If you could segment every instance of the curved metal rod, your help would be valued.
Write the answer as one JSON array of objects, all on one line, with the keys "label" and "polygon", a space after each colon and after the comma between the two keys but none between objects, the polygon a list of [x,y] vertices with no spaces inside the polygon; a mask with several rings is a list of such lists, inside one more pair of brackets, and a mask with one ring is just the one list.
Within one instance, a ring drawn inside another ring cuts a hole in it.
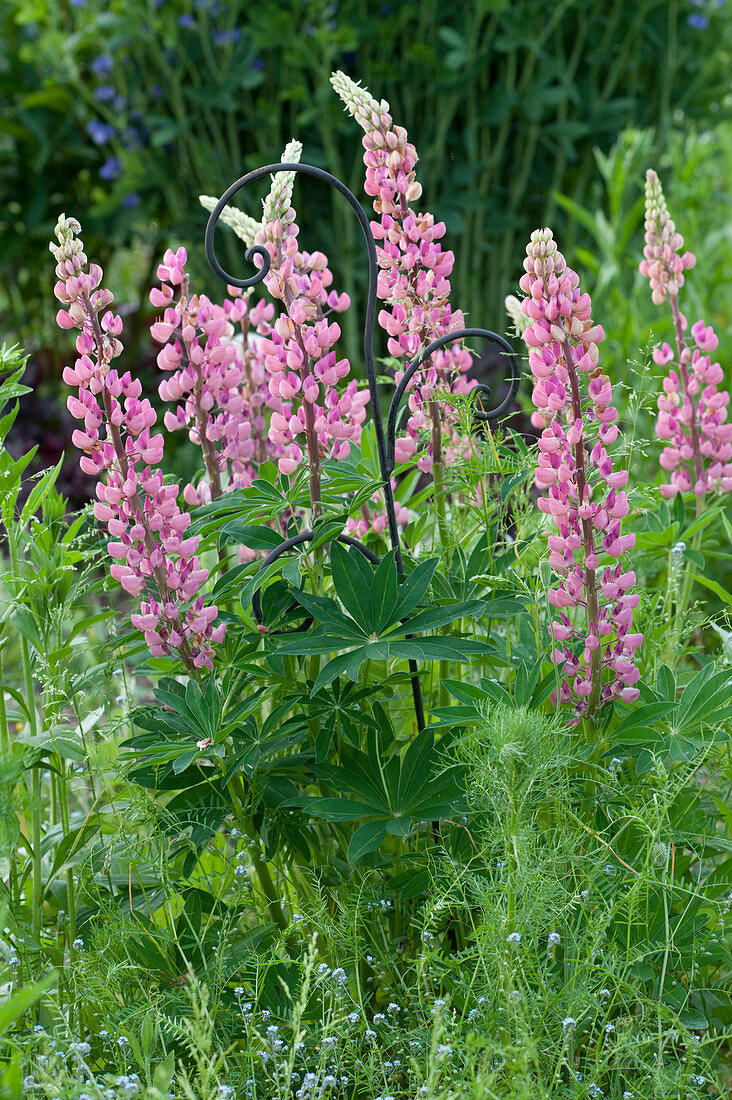
[{"label": "curved metal rod", "polygon": [[[502,348],[510,362],[511,376],[508,393],[501,403],[494,409],[486,410],[477,407],[473,413],[478,421],[485,422],[497,419],[509,409],[515,398],[519,387],[520,375],[518,361],[513,349],[506,339],[493,331],[481,328],[467,328],[453,331],[432,341],[406,369],[396,389],[391,401],[387,419],[386,442],[386,460],[389,476],[393,472],[395,464],[395,448],[397,424],[400,403],[415,374],[429,357],[436,351],[453,341],[473,337],[478,337],[496,344]],[[484,392],[490,400],[492,392],[488,386],[480,384],[472,389],[471,393],[477,395]]]},{"label": "curved metal rod", "polygon": [[[225,191],[210,214],[205,231],[205,250],[208,261],[216,275],[230,285],[245,288],[254,286],[263,281],[272,262],[264,245],[255,245],[246,251],[246,257],[250,262],[259,255],[263,262],[257,274],[248,279],[239,279],[227,273],[217,260],[214,244],[216,226],[223,209],[240,189],[266,175],[289,171],[311,176],[324,182],[343,195],[356,215],[366,244],[369,274],[363,346],[365,364],[373,414],[373,418],[391,545],[395,552],[395,563],[399,574],[404,573],[395,503],[391,481],[387,468],[385,441],[373,347],[373,337],[376,319],[378,266],[376,248],[368,217],[352,192],[336,177],[322,169],[309,164],[281,162],[256,169],[239,179]],[[409,665],[417,726],[420,731],[425,727],[424,709],[416,662],[410,659]]]},{"label": "curved metal rod", "polygon": [[[284,541],[270,552],[263,560],[259,568],[258,573],[265,569],[288,550],[304,542],[310,541],[314,536],[314,532],[308,529]],[[345,535],[339,535],[336,541],[352,546],[359,550],[372,564],[379,565],[381,560],[372,550],[357,540]],[[263,616],[260,596],[261,586],[252,595],[251,603],[253,614],[259,626],[263,624]],[[272,634],[278,636],[285,634],[302,632],[308,629],[313,621],[311,616],[299,627],[291,630],[273,631]]]},{"label": "curved metal rod", "polygon": [[[404,572],[391,476],[394,465],[394,438],[391,439],[391,467],[388,460],[383,421],[380,408],[373,344],[376,315],[378,266],[376,246],[367,215],[354,195],[336,176],[316,166],[300,163],[281,162],[264,166],[249,172],[230,186],[219,199],[208,220],[205,233],[205,251],[209,264],[216,275],[230,285],[245,289],[263,282],[271,264],[269,253],[263,245],[253,245],[246,252],[246,259],[252,263],[258,255],[263,264],[255,275],[247,279],[238,278],[225,271],[216,257],[214,242],[216,226],[223,210],[232,198],[245,186],[266,176],[282,172],[300,173],[321,180],[343,195],[358,219],[367,249],[369,273],[363,346],[364,358],[373,414],[373,418],[391,545],[395,553],[395,564],[400,575]],[[511,404],[518,384],[518,368],[512,348],[501,336],[484,329],[467,329],[445,335],[433,342],[407,370],[390,409],[390,423],[395,432],[396,410],[392,421],[391,412],[396,409],[408,382],[429,355],[438,348],[465,335],[480,335],[499,344],[511,355],[512,379],[509,397],[498,408],[477,417],[483,420],[494,419]],[[416,662],[410,659],[409,664],[417,725],[420,730],[426,725]],[[485,393],[487,387],[479,387]],[[279,550],[284,553],[284,545]]]},{"label": "curved metal rod", "polygon": [[404,573],[391,480],[387,473],[385,438],[380,409],[376,368],[374,359],[373,336],[376,319],[378,266],[376,246],[367,215],[353,193],[336,177],[324,170],[310,164],[285,162],[263,166],[246,174],[230,186],[223,194],[210,214],[205,233],[205,249],[208,262],[217,276],[231,285],[243,288],[251,287],[263,281],[272,262],[264,245],[255,245],[246,251],[246,259],[251,261],[258,255],[264,262],[257,274],[248,279],[239,279],[226,272],[216,258],[214,243],[216,226],[222,211],[229,202],[243,187],[269,174],[291,172],[312,176],[326,183],[344,196],[358,219],[367,248],[369,273],[366,314],[364,328],[364,357],[373,413],[373,417],[380,468],[384,482],[385,501],[391,544],[396,553],[395,558],[398,571]]}]

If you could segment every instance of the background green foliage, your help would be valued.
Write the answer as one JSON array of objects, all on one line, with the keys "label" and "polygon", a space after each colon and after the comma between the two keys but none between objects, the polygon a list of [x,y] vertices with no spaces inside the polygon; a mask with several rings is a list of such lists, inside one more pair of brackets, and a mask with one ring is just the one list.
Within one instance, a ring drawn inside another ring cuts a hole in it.
[{"label": "background green foliage", "polygon": [[[453,301],[476,323],[503,328],[502,296],[515,286],[525,240],[534,226],[552,222],[564,250],[592,239],[582,222],[562,212],[555,192],[589,208],[601,201],[592,149],[607,153],[624,127],[646,127],[643,163],[631,194],[635,202],[644,167],[665,147],[672,129],[719,118],[729,71],[730,19],[723,5],[709,4],[708,28],[689,27],[688,16],[701,12],[684,0],[627,0],[609,5],[599,0],[470,0],[375,3],[364,0],[285,0],[256,6],[233,0],[7,0],[0,13],[0,90],[7,107],[0,125],[0,304],[5,310],[0,327],[34,346],[51,339],[53,312],[48,298],[47,243],[59,209],[82,216],[89,251],[104,264],[120,244],[134,248],[120,264],[123,289],[132,307],[140,300],[162,247],[184,242],[200,264],[204,215],[196,201],[200,192],[218,194],[244,171],[279,158],[285,142],[294,136],[305,142],[304,159],[326,167],[363,195],[358,131],[333,94],[327,77],[339,67],[391,102],[394,117],[406,126],[420,154],[425,206],[445,221],[456,260]],[[296,204],[309,212],[303,235],[305,246],[322,247],[333,256],[338,284],[358,298],[363,267],[355,223],[340,199],[312,183],[299,181]],[[347,350],[357,358],[358,307],[347,315]]]}]

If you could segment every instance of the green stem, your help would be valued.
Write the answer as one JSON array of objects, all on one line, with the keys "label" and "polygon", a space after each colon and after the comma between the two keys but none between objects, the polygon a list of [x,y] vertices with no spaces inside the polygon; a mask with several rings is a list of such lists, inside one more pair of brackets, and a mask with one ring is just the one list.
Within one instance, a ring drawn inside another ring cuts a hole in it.
[{"label": "green stem", "polygon": [[[40,765],[31,768],[31,803],[32,825],[31,829],[33,877],[32,908],[32,927],[34,940],[38,942],[40,953],[40,941],[42,926],[42,914],[43,898],[41,845],[42,833],[42,781]],[[38,725],[32,668],[27,640],[21,634],[20,641],[22,670],[25,695],[28,713],[30,737],[35,741],[38,733]],[[6,529],[10,553],[12,574],[16,582],[20,580],[17,542],[13,516],[4,511],[4,525]]]},{"label": "green stem", "polygon": [[287,928],[288,923],[281,906],[279,893],[275,886],[266,861],[263,857],[260,848],[260,839],[255,829],[250,815],[245,811],[246,795],[242,786],[241,779],[237,778],[229,784],[229,792],[237,812],[237,820],[243,832],[251,842],[249,852],[259,884],[266,899],[270,915],[279,928],[283,930]]},{"label": "green stem", "polygon": [[[63,833],[64,837],[68,836],[70,828],[65,768],[64,762],[59,757],[58,788],[58,803]],[[75,914],[75,891],[73,869],[69,867],[66,872],[68,925],[70,943],[74,940],[76,935]]]}]

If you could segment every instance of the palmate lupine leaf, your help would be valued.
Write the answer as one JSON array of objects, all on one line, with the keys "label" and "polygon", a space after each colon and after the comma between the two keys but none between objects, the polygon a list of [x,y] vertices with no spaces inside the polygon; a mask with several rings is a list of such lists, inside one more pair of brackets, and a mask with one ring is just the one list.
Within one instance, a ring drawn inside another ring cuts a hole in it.
[{"label": "palmate lupine leaf", "polygon": [[313,695],[343,674],[355,681],[365,660],[399,659],[467,661],[471,655],[492,653],[491,644],[457,636],[407,637],[444,626],[464,617],[475,617],[482,612],[484,604],[479,600],[453,602],[428,608],[409,617],[427,593],[439,559],[421,562],[400,585],[392,551],[375,568],[358,552],[333,542],[331,546],[332,577],[341,606],[333,599],[293,590],[292,595],[319,623],[306,634],[278,646],[279,654],[321,655],[344,649],[320,670],[312,689]]},{"label": "palmate lupine leaf", "polygon": [[415,737],[402,757],[396,754],[385,760],[382,740],[376,731],[369,731],[366,752],[344,745],[341,751],[342,765],[319,765],[315,770],[331,788],[344,792],[338,796],[299,796],[284,803],[282,807],[301,808],[313,816],[338,823],[368,819],[354,831],[348,850],[348,858],[352,862],[377,849],[387,834],[405,837],[417,822],[434,821],[466,810],[464,779],[467,769],[461,765],[444,766],[448,740],[436,742],[432,732],[424,730]]}]

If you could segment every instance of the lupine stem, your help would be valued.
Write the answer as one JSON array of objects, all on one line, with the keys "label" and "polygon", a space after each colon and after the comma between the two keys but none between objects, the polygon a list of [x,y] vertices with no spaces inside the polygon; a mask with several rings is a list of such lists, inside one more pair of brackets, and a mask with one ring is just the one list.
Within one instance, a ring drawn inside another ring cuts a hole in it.
[{"label": "lupine stem", "polygon": [[[42,776],[40,764],[31,767],[31,831],[33,879],[32,888],[32,927],[34,939],[38,942],[39,953],[42,928],[43,898],[42,865]],[[21,661],[30,736],[35,744],[38,733],[38,725],[33,674],[27,639],[20,634]],[[4,522],[10,553],[12,574],[17,585],[21,580],[19,567],[17,539],[13,516],[4,510]]]},{"label": "lupine stem", "polygon": [[[595,555],[594,538],[591,519],[580,519],[584,554],[584,580],[588,627],[588,633],[599,637],[599,610],[596,577],[596,570],[587,564],[589,558]],[[564,356],[571,388],[572,412],[575,421],[582,420],[582,409],[577,372],[574,366],[565,327],[562,321],[558,318],[558,326],[564,334]],[[592,691],[587,702],[587,709],[584,716],[590,718],[594,715],[600,700],[602,688],[602,664],[600,646],[591,652],[590,668],[592,684]],[[572,446],[575,459],[578,504],[582,504],[587,497],[587,486],[585,462],[585,442],[583,436]]]},{"label": "lupine stem", "polygon": [[[689,378],[687,364],[688,353],[678,301],[678,294],[668,293],[672,312],[679,367],[685,396],[689,402],[691,413],[689,424],[689,429],[693,453],[694,468],[697,484],[704,482],[703,462],[701,453],[696,413],[692,396],[689,392]],[[700,494],[696,494],[696,515],[700,515],[704,507],[703,500]]]}]

